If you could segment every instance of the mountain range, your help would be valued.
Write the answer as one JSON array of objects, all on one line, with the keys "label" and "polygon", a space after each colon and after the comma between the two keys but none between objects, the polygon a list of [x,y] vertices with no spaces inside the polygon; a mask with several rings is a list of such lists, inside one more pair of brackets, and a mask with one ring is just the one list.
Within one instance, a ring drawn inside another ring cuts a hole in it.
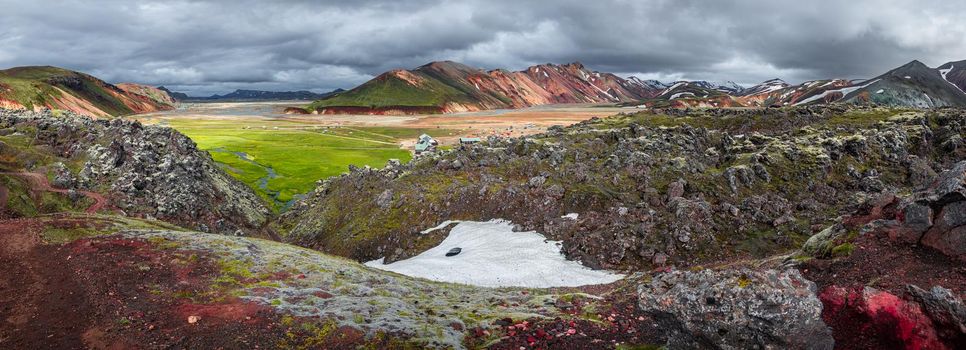
[{"label": "mountain range", "polygon": [[485,71],[450,61],[428,63],[413,70],[391,70],[355,88],[312,103],[307,109],[322,114],[362,113],[377,114],[433,113],[476,111],[490,109],[520,108],[539,105],[573,103],[615,103],[635,101],[653,97],[658,90],[646,82],[625,79],[612,74],[588,70],[580,62],[562,65],[548,64],[534,66],[522,71],[513,72],[501,69]]},{"label": "mountain range", "polygon": [[170,91],[166,88],[162,86],[157,88],[165,92],[172,98],[179,101],[272,101],[295,100],[313,100],[325,98],[337,93],[343,92],[344,90],[338,89],[325,93],[316,93],[309,91],[302,90],[298,91],[274,91],[252,90],[238,89],[233,92],[222,95],[215,94],[207,97],[198,97],[190,96],[184,93]]},{"label": "mountain range", "polygon": [[871,79],[859,80],[835,79],[815,80],[793,85],[779,79],[772,79],[747,88],[733,82],[681,81],[670,83],[633,77],[623,78],[612,73],[594,71],[577,62],[562,65],[540,64],[518,72],[499,69],[486,71],[450,61],[428,63],[413,70],[396,69],[382,74],[348,91],[340,89],[321,94],[308,91],[283,91],[236,90],[230,94],[194,97],[162,87],[153,87],[132,83],[111,84],[87,74],[50,66],[18,67],[0,71],[0,107],[33,109],[46,108],[68,110],[97,117],[116,116],[171,109],[177,101],[235,101],[314,100],[304,112],[319,114],[428,114],[518,108],[555,104],[610,104],[633,108],[752,107],[775,107],[835,103],[872,104],[902,107],[920,107],[966,106],[966,61],[950,62],[933,69],[918,61],[913,61]]},{"label": "mountain range", "polygon": [[578,62],[562,65],[544,64],[513,72],[501,69],[486,71],[449,61],[429,63],[412,70],[394,70],[384,73],[357,87],[313,102],[306,110],[321,114],[395,114],[460,112],[569,103],[615,103],[630,107],[654,108],[784,106],[842,102],[846,103],[917,107],[966,106],[966,61],[948,63],[932,69],[919,61],[914,61],[872,79],[864,80],[831,79],[809,81],[794,86],[776,78],[747,88],[733,82],[685,81],[666,83],[655,80],[643,80],[636,77],[622,78],[614,74],[590,70]]}]

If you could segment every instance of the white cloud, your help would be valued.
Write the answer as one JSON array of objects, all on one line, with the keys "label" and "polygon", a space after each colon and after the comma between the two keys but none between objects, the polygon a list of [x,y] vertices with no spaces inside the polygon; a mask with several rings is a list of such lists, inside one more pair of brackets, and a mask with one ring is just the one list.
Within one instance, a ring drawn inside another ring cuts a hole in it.
[{"label": "white cloud", "polygon": [[111,81],[129,81],[185,87],[200,92],[222,92],[256,86],[324,91],[338,87],[349,88],[387,69],[414,67],[433,60],[450,59],[485,68],[521,68],[534,63],[579,61],[596,70],[636,73],[640,78],[730,80],[748,84],[775,77],[791,81],[836,77],[870,77],[916,58],[934,66],[953,60],[966,59],[966,7],[955,1],[928,0],[842,1],[826,0],[805,2],[789,0],[718,2],[690,0],[621,1],[544,1],[476,0],[457,2],[438,0],[280,1],[275,2],[196,0],[139,1],[105,0],[83,1],[33,1],[0,0],[0,63],[4,66],[29,65],[55,65],[95,73]]}]

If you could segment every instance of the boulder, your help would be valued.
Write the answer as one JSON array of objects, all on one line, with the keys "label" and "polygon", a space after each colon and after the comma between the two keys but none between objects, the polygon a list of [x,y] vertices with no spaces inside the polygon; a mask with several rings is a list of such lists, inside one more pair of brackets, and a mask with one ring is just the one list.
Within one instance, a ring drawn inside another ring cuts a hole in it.
[{"label": "boulder", "polygon": [[945,339],[948,343],[957,344],[966,344],[966,305],[964,305],[963,300],[955,295],[949,290],[939,286],[935,286],[927,291],[910,284],[907,288],[907,293],[911,299],[919,303],[927,315],[932,319],[940,338]]},{"label": "boulder", "polygon": [[825,305],[823,316],[824,321],[834,328],[837,346],[841,348],[856,349],[862,348],[875,349],[889,348],[908,349],[947,349],[937,334],[932,321],[917,303],[904,300],[896,295],[870,287],[859,286],[850,288],[831,286],[822,291],[819,297]]},{"label": "boulder", "polygon": [[393,196],[393,192],[391,189],[387,189],[376,197],[375,201],[378,206],[383,209],[387,209],[392,203]]},{"label": "boulder", "polygon": [[668,332],[668,349],[832,349],[834,344],[831,331],[821,320],[822,305],[815,295],[815,285],[801,276],[797,270],[778,271],[774,270],[758,271],[742,269],[720,271],[704,270],[696,272],[674,271],[657,276],[650,283],[639,286],[639,305],[642,311],[652,317],[660,327]]},{"label": "boulder", "polygon": [[941,173],[939,177],[929,189],[929,190],[920,196],[922,200],[946,202],[966,199],[966,161],[962,161],[955,164],[951,169]]}]

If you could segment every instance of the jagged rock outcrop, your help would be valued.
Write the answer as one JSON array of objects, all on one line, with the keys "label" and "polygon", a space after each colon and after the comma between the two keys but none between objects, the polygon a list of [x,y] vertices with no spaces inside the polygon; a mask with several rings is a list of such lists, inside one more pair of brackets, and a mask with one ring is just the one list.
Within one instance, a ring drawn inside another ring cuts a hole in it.
[{"label": "jagged rock outcrop", "polygon": [[[55,184],[63,187],[89,190],[106,194],[113,206],[129,215],[153,217],[205,232],[234,233],[250,233],[260,230],[270,213],[259,198],[248,188],[219,169],[207,153],[198,149],[193,141],[173,129],[142,125],[138,122],[118,119],[106,121],[70,114],[60,117],[53,117],[50,111],[37,112],[0,110],[0,129],[33,134],[32,150],[48,150],[61,164],[51,166]],[[26,169],[46,168],[49,164],[23,157]],[[63,163],[73,164],[73,168],[65,167]]]},{"label": "jagged rock outcrop", "polygon": [[[955,164],[951,169],[942,173],[930,187],[909,199],[903,200],[887,194],[877,205],[873,205],[874,211],[864,216],[869,219],[863,220],[860,216],[858,221],[867,222],[874,218],[871,229],[887,235],[893,240],[910,244],[918,244],[935,249],[945,254],[966,261],[966,160]],[[884,212],[883,207],[892,206],[891,210]]]},{"label": "jagged rock outcrop", "polygon": [[[645,268],[667,264],[689,265],[736,256],[760,257],[799,246],[810,236],[833,223],[838,216],[849,214],[881,192],[916,191],[928,184],[935,173],[966,157],[966,148],[940,151],[941,145],[966,133],[966,112],[952,108],[918,112],[835,106],[758,110],[665,110],[589,121],[565,128],[553,128],[543,135],[506,139],[492,138],[481,144],[460,147],[451,152],[432,155],[386,170],[358,169],[329,181],[283,215],[278,225],[288,241],[365,261],[394,255],[397,250],[412,251],[434,244],[417,232],[451,219],[485,220],[503,218],[562,242],[566,256],[596,268]],[[579,214],[576,220],[561,217],[571,212]]]},{"label": "jagged rock outcrop", "polygon": [[815,295],[815,285],[801,276],[797,270],[778,271],[774,270],[758,271],[743,269],[718,271],[704,270],[696,272],[676,271],[661,274],[648,284],[639,287],[639,307],[656,321],[661,329],[668,332],[668,349],[832,349],[834,343],[831,332],[821,319],[822,305]]}]

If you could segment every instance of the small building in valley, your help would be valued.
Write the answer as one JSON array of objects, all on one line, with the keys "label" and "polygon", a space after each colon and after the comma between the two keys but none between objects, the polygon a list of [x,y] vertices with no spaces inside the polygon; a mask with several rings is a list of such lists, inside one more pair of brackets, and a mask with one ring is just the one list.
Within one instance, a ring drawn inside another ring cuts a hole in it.
[{"label": "small building in valley", "polygon": [[473,144],[481,142],[481,139],[477,137],[462,137],[459,139],[459,143],[465,145]]},{"label": "small building in valley", "polygon": [[418,138],[414,148],[415,154],[420,154],[426,152],[430,152],[434,151],[438,145],[438,141],[429,135],[427,134],[422,134]]}]

